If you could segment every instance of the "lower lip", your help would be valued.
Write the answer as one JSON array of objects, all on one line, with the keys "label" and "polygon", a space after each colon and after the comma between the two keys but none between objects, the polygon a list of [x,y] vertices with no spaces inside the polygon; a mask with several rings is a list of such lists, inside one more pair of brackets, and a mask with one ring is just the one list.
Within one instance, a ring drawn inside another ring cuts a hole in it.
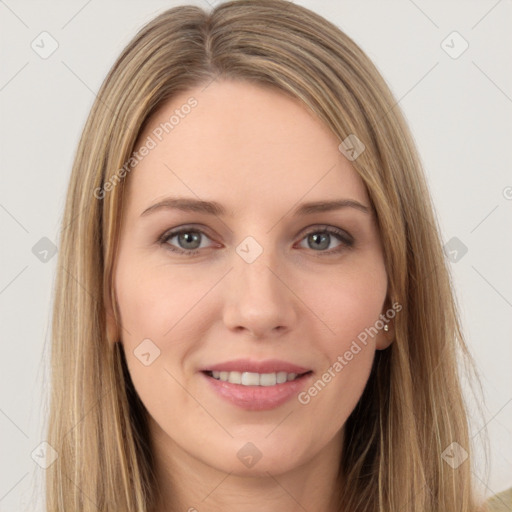
[{"label": "lower lip", "polygon": [[202,373],[203,377],[208,381],[213,390],[223,398],[235,405],[245,410],[258,411],[268,410],[276,408],[285,403],[295,396],[304,388],[312,373],[306,374],[292,381],[271,386],[247,386],[221,381]]}]

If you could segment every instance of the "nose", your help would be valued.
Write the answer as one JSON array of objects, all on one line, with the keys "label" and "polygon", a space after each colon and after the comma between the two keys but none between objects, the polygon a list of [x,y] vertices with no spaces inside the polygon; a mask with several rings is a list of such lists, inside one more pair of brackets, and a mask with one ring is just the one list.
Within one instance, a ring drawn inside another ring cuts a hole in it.
[{"label": "nose", "polygon": [[299,302],[289,282],[291,278],[288,272],[283,271],[284,265],[278,266],[275,256],[268,250],[264,250],[254,261],[249,262],[235,253],[233,259],[233,270],[229,272],[223,318],[224,323],[229,330],[234,331],[245,332],[255,338],[262,339],[280,336],[294,328],[298,318],[298,308]]}]

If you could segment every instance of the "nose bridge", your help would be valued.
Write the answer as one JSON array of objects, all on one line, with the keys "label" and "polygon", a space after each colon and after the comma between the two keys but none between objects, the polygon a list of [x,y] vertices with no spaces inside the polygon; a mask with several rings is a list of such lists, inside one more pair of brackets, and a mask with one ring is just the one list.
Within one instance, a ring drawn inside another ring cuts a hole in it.
[{"label": "nose bridge", "polygon": [[277,248],[271,241],[271,236],[264,237],[260,236],[261,243],[252,236],[248,236],[236,246],[231,277],[230,296],[227,301],[225,315],[225,321],[229,328],[239,328],[243,327],[258,336],[264,336],[278,327],[282,328],[289,328],[294,321],[295,315],[295,307],[293,303],[293,295],[285,284],[287,277],[279,275],[279,256]]},{"label": "nose bridge", "polygon": [[238,244],[235,250],[237,255],[235,259],[235,271],[236,279],[240,279],[247,290],[266,295],[274,291],[283,284],[279,282],[275,274],[279,259],[276,248],[271,241],[272,236],[268,236],[263,240],[260,234],[261,244],[254,236],[248,236]]}]

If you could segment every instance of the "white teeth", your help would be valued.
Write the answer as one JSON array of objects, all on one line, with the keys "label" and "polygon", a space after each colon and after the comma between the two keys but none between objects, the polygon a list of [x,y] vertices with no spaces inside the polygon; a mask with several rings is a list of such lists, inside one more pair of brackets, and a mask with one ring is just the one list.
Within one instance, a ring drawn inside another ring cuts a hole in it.
[{"label": "white teeth", "polygon": [[288,381],[296,380],[297,374],[295,373],[288,373],[283,371],[275,373],[269,373],[261,374],[253,372],[240,372],[234,371],[230,372],[224,371],[212,371],[211,373],[212,377],[218,380],[235,384],[239,384],[247,386],[272,386],[278,384],[282,384]]},{"label": "white teeth", "polygon": [[284,372],[278,372],[276,376],[276,381],[278,384],[283,383],[287,381],[287,373],[283,371]]},{"label": "white teeth", "polygon": [[228,378],[228,382],[235,384],[241,384],[242,382],[242,376],[241,372],[238,372],[234,371],[232,372],[227,372],[229,373]]},{"label": "white teeth", "polygon": [[260,376],[258,373],[246,372],[242,372],[241,384],[247,386],[258,386],[260,383]]},{"label": "white teeth", "polygon": [[272,386],[276,384],[277,378],[276,374],[274,373],[271,373],[267,374],[261,374],[260,377],[259,382],[261,386]]}]

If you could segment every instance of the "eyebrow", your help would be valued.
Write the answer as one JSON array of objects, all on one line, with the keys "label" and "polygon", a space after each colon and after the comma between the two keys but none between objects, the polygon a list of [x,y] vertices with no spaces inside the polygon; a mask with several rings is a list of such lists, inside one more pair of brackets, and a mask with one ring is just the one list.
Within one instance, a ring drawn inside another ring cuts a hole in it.
[{"label": "eyebrow", "polygon": [[[150,206],[141,213],[141,217],[160,210],[176,209],[187,212],[194,212],[220,216],[226,215],[226,209],[219,203],[212,201],[205,201],[188,198],[169,197],[159,202]],[[359,202],[351,199],[337,199],[339,200],[321,201],[303,203],[293,211],[293,215],[298,216],[303,216],[321,212],[332,211],[347,208],[353,208],[365,213],[370,213],[370,207],[366,206]]]}]

